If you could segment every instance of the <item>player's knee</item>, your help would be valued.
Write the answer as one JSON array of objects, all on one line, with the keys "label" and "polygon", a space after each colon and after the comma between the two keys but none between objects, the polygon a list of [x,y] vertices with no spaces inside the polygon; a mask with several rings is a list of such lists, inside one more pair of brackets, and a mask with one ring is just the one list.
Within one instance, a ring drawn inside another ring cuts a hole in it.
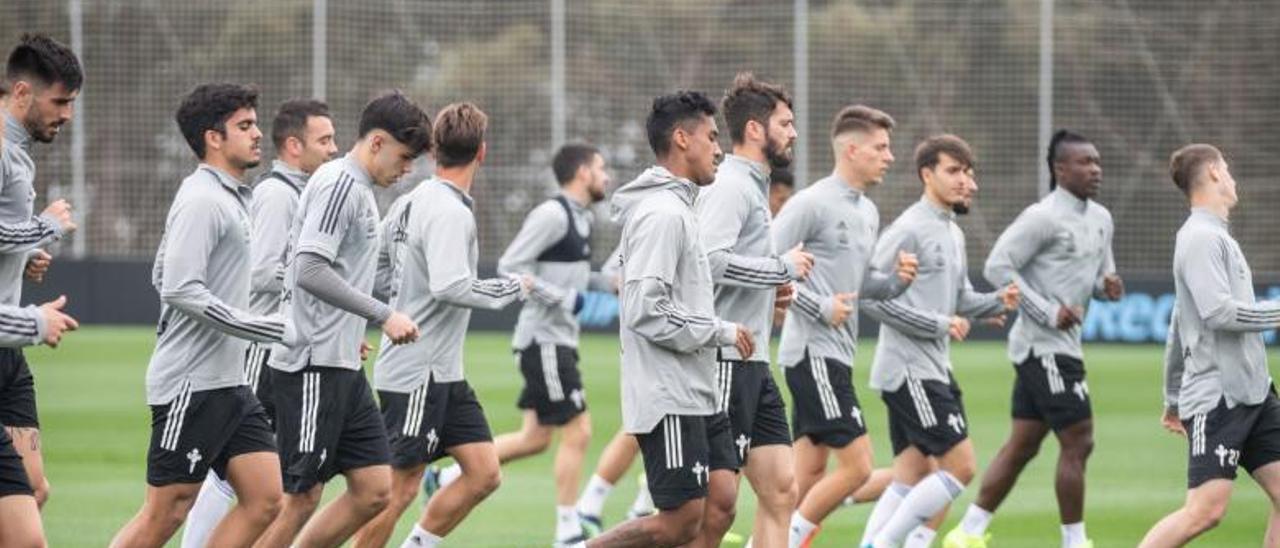
[{"label": "player's knee", "polygon": [[778,479],[770,485],[763,487],[757,491],[758,503],[761,508],[772,511],[782,511],[788,513],[796,506],[798,497],[798,488],[792,474],[788,473],[784,477],[780,474]]},{"label": "player's knee", "polygon": [[736,519],[736,501],[732,493],[720,493],[709,496],[707,503],[708,505],[707,519],[714,521],[714,523],[708,523],[713,529],[723,530],[727,530]]},{"label": "player's knee", "polygon": [[241,500],[240,503],[248,512],[249,517],[259,523],[269,523],[275,520],[281,512],[283,508],[283,494],[278,492],[256,496],[250,499]]},{"label": "player's knee", "polygon": [[1086,460],[1092,452],[1094,447],[1094,442],[1092,434],[1082,434],[1071,439],[1069,444],[1064,445],[1062,452],[1063,456],[1074,460],[1081,461]]},{"label": "player's knee", "polygon": [[663,520],[655,539],[659,545],[668,546],[678,546],[688,544],[696,538],[703,524],[703,505],[688,504],[673,512],[663,512],[660,516]]},{"label": "player's knee", "polygon": [[364,490],[357,499],[357,504],[365,511],[366,515],[374,515],[380,513],[390,504],[391,498],[391,489],[388,487],[379,487]]},{"label": "player's knee", "polygon": [[495,466],[490,469],[480,470],[476,472],[469,482],[472,487],[472,494],[477,500],[481,500],[487,497],[500,487],[502,479],[501,474],[501,470]]},{"label": "player's knee", "polygon": [[46,478],[41,478],[33,487],[33,494],[38,507],[41,508],[46,504],[51,494],[51,485]]},{"label": "player's knee", "polygon": [[391,499],[390,504],[396,507],[405,507],[414,500],[416,499],[420,490],[420,481],[404,481],[392,486]]}]

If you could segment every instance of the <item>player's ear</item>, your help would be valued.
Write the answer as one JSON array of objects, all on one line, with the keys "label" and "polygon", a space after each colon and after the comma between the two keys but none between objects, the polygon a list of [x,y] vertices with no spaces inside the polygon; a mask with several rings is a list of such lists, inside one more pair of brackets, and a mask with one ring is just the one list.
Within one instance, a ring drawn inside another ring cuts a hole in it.
[{"label": "player's ear", "polygon": [[763,141],[767,139],[767,129],[764,124],[754,120],[748,120],[744,128],[744,140]]},{"label": "player's ear", "polygon": [[672,146],[677,147],[681,150],[687,150],[689,147],[689,135],[681,126],[677,126],[673,129],[671,141]]},{"label": "player's ear", "polygon": [[487,155],[487,142],[482,141],[479,149],[477,153],[475,161],[477,164],[481,164],[484,162]]},{"label": "player's ear", "polygon": [[204,132],[204,134],[206,153],[211,150],[220,150],[221,147],[224,141],[224,136],[222,132],[214,129],[209,129]]}]

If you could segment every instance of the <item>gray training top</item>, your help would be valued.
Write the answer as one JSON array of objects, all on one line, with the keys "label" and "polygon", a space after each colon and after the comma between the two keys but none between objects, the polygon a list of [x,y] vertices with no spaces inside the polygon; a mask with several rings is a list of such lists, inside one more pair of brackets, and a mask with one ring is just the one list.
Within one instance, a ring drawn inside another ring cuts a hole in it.
[{"label": "gray training top", "polygon": [[870,379],[870,387],[878,391],[897,391],[907,379],[915,381],[926,380],[950,383],[949,327],[954,315],[975,318],[998,316],[1004,309],[998,292],[980,293],[974,290],[968,276],[964,234],[955,221],[955,214],[922,198],[903,212],[885,231],[878,242],[880,246],[872,262],[874,269],[891,270],[896,263],[898,250],[914,253],[919,261],[918,274],[911,286],[895,299],[881,301],[866,301],[862,303],[867,314],[881,323]]},{"label": "gray training top", "polygon": [[477,279],[478,242],[472,198],[449,181],[434,176],[396,201],[383,224],[384,237],[390,240],[388,251],[391,258],[391,306],[419,323],[422,335],[415,343],[394,346],[384,334],[374,370],[374,386],[379,390],[401,393],[410,393],[428,382],[455,382],[464,380],[463,348],[472,308],[499,309],[521,298],[522,288],[518,278]]},{"label": "gray training top", "polygon": [[378,215],[370,176],[350,154],[326,163],[315,172],[301,195],[300,208],[294,219],[290,239],[293,246],[286,269],[285,290],[281,304],[282,311],[297,331],[297,346],[274,345],[268,365],[281,371],[296,372],[309,365],[361,370],[359,352],[368,320],[331,304],[299,285],[299,254],[312,254],[330,263],[332,270],[348,287],[342,289],[369,295],[373,287],[379,246]]},{"label": "gray training top", "polygon": [[716,346],[735,342],[737,325],[719,320],[714,314],[713,284],[708,261],[700,243],[699,224],[693,207],[699,188],[689,180],[678,178],[662,166],[654,166],[615,192],[612,201],[612,219],[623,226],[619,245],[622,264],[620,311],[622,411],[624,431],[635,434],[651,432],[666,415],[709,416],[715,411]]},{"label": "gray training top", "polygon": [[55,220],[46,216],[33,216],[35,192],[34,185],[36,166],[30,154],[33,139],[21,123],[7,114],[3,114],[5,129],[5,145],[0,156],[0,305],[17,306],[21,300],[22,282],[29,252],[58,240],[62,237],[62,226]]},{"label": "gray training top", "polygon": [[1080,199],[1060,186],[1038,202],[1028,206],[1000,236],[991,251],[984,269],[985,279],[998,288],[1016,280],[1021,294],[1020,311],[1009,332],[1008,357],[1013,363],[1020,363],[1029,357],[1061,354],[1083,360],[1081,338],[1082,326],[1078,324],[1067,330],[1059,330],[1056,325],[1060,307],[1064,305],[1080,306],[1086,311],[1092,297],[1105,298],[1103,278],[1116,270],[1111,247],[1113,231],[1112,218],[1107,209],[1094,201]]},{"label": "gray training top", "polygon": [[271,171],[254,186],[251,212],[253,232],[251,246],[252,268],[250,310],[257,314],[272,314],[279,310],[283,284],[290,232],[298,207],[300,195],[307,182],[308,175],[279,160],[274,160]]},{"label": "gray training top", "polygon": [[782,331],[778,360],[783,367],[792,367],[802,360],[807,349],[812,358],[831,358],[852,367],[856,348],[858,317],[856,309],[840,326],[831,327],[830,320],[833,316],[832,297],[839,293],[857,293],[861,299],[883,299],[895,296],[905,289],[896,274],[871,270],[870,261],[875,247],[879,225],[879,212],[871,200],[834,173],[796,193],[781,210],[773,226],[775,249],[790,249],[800,242],[815,258],[814,268],[805,279],[796,285],[797,292],[787,314]]},{"label": "gray training top", "polygon": [[720,347],[721,359],[769,362],[769,343],[776,288],[795,279],[795,265],[777,255],[770,232],[771,216],[768,203],[769,178],[765,166],[730,153],[718,167],[715,183],[701,190],[696,205],[703,247],[706,251],[715,284],[715,311],[722,319],[744,325],[750,329],[756,342],[752,356],[739,356],[735,346]]},{"label": "gray training top", "polygon": [[500,275],[528,274],[534,276],[544,293],[542,300],[530,300],[523,305],[514,330],[512,345],[514,349],[524,349],[535,342],[577,348],[580,328],[574,309],[578,295],[590,289],[608,290],[600,275],[592,273],[589,259],[578,261],[543,261],[538,258],[562,241],[572,230],[584,240],[589,238],[593,217],[590,210],[563,193],[561,197],[568,206],[570,214],[559,199],[547,200],[529,212],[521,228],[498,261],[497,270]]},{"label": "gray training top", "polygon": [[1259,302],[1255,300],[1251,270],[1238,244],[1230,234],[1228,221],[1205,209],[1194,208],[1177,234],[1173,262],[1176,304],[1170,328],[1165,375],[1165,404],[1183,419],[1207,413],[1224,400],[1228,407],[1263,403],[1271,385],[1262,332],[1280,326],[1280,301],[1271,300]]},{"label": "gray training top", "polygon": [[252,197],[250,188],[229,175],[202,163],[179,187],[168,212],[164,233],[157,252],[153,270],[153,284],[160,296],[161,309],[155,349],[151,357],[146,376],[148,405],[166,404],[184,392],[217,389],[245,384],[243,361],[248,340],[263,342],[282,342],[286,333],[281,317],[253,315],[245,312],[249,301],[250,270],[249,257],[251,231],[248,208]]}]

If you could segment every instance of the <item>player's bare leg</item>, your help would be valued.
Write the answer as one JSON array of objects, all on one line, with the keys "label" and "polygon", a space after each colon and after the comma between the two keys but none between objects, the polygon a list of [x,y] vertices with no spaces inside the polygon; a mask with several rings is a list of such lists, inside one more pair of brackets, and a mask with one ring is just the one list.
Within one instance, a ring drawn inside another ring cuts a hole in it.
[{"label": "player's bare leg", "polygon": [[283,491],[278,453],[264,451],[237,455],[228,461],[226,472],[229,481],[236,493],[236,503],[232,508],[214,528],[207,541],[207,546],[249,546],[259,538],[279,514],[282,505]]}]

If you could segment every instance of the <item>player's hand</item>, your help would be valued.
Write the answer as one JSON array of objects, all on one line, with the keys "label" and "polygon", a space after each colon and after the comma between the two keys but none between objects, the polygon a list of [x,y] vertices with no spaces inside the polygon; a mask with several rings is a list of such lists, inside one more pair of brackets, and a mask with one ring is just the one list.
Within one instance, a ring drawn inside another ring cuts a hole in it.
[{"label": "player's hand", "polygon": [[37,283],[41,283],[51,264],[52,256],[44,250],[37,249],[28,259],[25,270],[25,277],[30,281]]},{"label": "player's hand", "polygon": [[774,306],[774,311],[785,311],[794,300],[795,292],[795,288],[793,284],[789,283],[788,284],[776,287]]},{"label": "player's hand", "polygon": [[980,321],[982,324],[997,328],[1002,328],[1006,325],[1007,317],[1005,314],[998,315],[998,316],[986,318]]},{"label": "player's hand", "polygon": [[971,327],[971,323],[968,319],[958,316],[954,316],[951,321],[948,331],[949,336],[956,341],[963,341],[969,333]]},{"label": "player's hand", "polygon": [[382,325],[382,331],[386,334],[393,344],[402,344],[414,342],[419,337],[419,329],[416,323],[406,315],[395,310]]},{"label": "player's hand", "polygon": [[1123,281],[1117,273],[1111,273],[1104,276],[1104,293],[1108,300],[1115,301],[1119,300],[1123,297],[1125,290]]},{"label": "player's hand", "polygon": [[1170,409],[1166,409],[1162,416],[1161,421],[1163,427],[1170,432],[1181,436],[1185,437],[1186,433],[1183,425],[1177,413]]},{"label": "player's hand", "polygon": [[1056,320],[1056,325],[1059,330],[1068,330],[1082,322],[1083,309],[1078,306],[1069,306],[1065,304],[1060,304],[1058,314]]},{"label": "player's hand", "polygon": [[804,279],[812,269],[815,260],[812,254],[803,250],[803,242],[799,243],[785,254],[783,257],[795,267],[795,279]]},{"label": "player's hand", "polygon": [[832,315],[830,319],[830,325],[833,327],[841,326],[854,311],[854,302],[858,293],[838,293],[832,297]]},{"label": "player's hand", "polygon": [[366,341],[361,341],[360,350],[360,361],[366,361],[373,347]]},{"label": "player's hand", "polygon": [[46,331],[43,342],[51,347],[57,347],[65,331],[72,331],[78,328],[78,322],[72,317],[62,312],[67,300],[65,296],[60,296],[55,300],[40,305],[39,309],[44,318]]},{"label": "player's hand", "polygon": [[902,284],[907,285],[911,284],[916,278],[918,270],[918,257],[914,254],[899,250],[896,268],[897,275]]},{"label": "player's hand", "polygon": [[77,226],[72,219],[71,212],[71,205],[64,199],[58,199],[47,206],[42,215],[51,217],[61,226],[63,234],[70,234],[76,230]]},{"label": "player's hand", "polygon": [[1005,311],[1012,311],[1016,309],[1019,303],[1021,297],[1020,290],[1016,283],[1017,282],[1011,282],[1000,292],[1000,298],[1004,307]]},{"label": "player's hand", "polygon": [[746,327],[738,323],[736,326],[737,331],[735,347],[739,354],[743,359],[749,358],[754,353],[754,340],[751,331]]}]

